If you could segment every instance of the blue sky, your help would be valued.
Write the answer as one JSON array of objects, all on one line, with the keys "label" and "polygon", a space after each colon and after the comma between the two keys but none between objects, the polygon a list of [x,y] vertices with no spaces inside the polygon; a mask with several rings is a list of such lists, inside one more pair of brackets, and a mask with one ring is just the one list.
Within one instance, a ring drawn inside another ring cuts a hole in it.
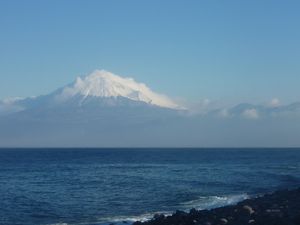
[{"label": "blue sky", "polygon": [[64,0],[34,1],[0,0],[0,98],[12,96],[28,96],[44,94],[73,81],[77,75],[85,75],[96,69],[104,69],[120,75],[133,77],[137,81],[144,82],[154,90],[175,97],[181,97],[195,101],[206,98],[232,102],[263,102],[276,97],[287,103],[300,100],[300,28],[299,1],[269,1],[265,0],[249,1],[177,1],[173,0],[155,1],[119,1],[115,0],[89,1]]}]

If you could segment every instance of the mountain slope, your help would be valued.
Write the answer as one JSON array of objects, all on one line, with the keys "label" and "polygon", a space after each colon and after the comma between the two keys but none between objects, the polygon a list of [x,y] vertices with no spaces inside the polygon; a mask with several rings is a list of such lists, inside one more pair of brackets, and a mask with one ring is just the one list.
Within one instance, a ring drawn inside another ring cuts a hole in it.
[{"label": "mountain slope", "polygon": [[57,101],[60,101],[64,102],[78,96],[82,97],[80,103],[81,105],[88,97],[110,98],[122,97],[134,101],[143,102],[148,104],[166,108],[177,109],[182,108],[166,96],[154,92],[144,84],[135,82],[132,78],[124,78],[103,70],[96,70],[91,74],[83,78],[78,77],[74,83],[63,88],[60,93],[55,96]]},{"label": "mountain slope", "polygon": [[186,146],[193,147],[262,147],[283,146],[288,147],[300,146],[300,103],[295,103],[288,105],[276,105],[276,107],[243,103],[230,108],[207,109],[205,113],[192,113],[177,104],[168,97],[154,92],[144,84],[138,83],[129,78],[123,78],[105,71],[96,71],[90,75],[82,78],[77,78],[76,81],[47,95],[27,98],[16,98],[0,101],[0,147],[130,147],[182,147]]},{"label": "mountain slope", "polygon": [[135,106],[142,106],[156,107],[175,110],[180,110],[184,109],[169,98],[167,96],[160,94],[154,92],[144,84],[136,82],[131,78],[124,78],[103,70],[96,70],[91,74],[82,78],[78,77],[76,81],[49,94],[35,97],[25,98],[19,98],[9,99],[5,101],[0,101],[0,116],[12,113],[29,110],[29,111],[38,110],[50,110],[48,109],[67,107],[72,108],[92,106],[95,108],[99,107],[122,106],[126,106],[130,107]]},{"label": "mountain slope", "polygon": [[144,84],[138,83],[130,78],[123,78],[105,71],[95,71],[92,74],[82,78],[77,78],[75,82],[59,89],[47,95],[27,98],[19,98],[7,100],[0,103],[0,110],[3,106],[3,116],[0,115],[0,146],[106,146],[110,146],[122,143],[123,146],[134,145],[145,139],[149,139],[157,131],[153,131],[154,127],[161,128],[180,120],[183,109],[169,98],[163,95],[154,92]]}]

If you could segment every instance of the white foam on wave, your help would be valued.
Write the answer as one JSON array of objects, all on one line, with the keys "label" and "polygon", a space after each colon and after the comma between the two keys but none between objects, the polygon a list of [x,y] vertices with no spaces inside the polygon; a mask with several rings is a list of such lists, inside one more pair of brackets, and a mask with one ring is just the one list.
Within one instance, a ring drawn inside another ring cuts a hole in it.
[{"label": "white foam on wave", "polygon": [[108,222],[116,224],[119,224],[124,222],[131,223],[138,221],[144,222],[149,220],[152,219],[155,214],[159,214],[170,215],[172,214],[169,212],[154,212],[152,213],[147,213],[135,216],[119,216],[113,217],[101,218],[102,221]]},{"label": "white foam on wave", "polygon": [[201,210],[206,209],[210,209],[224,206],[228,205],[232,205],[249,198],[250,197],[246,194],[239,194],[237,195],[217,196],[201,196],[197,199],[191,201],[185,202],[181,204],[183,207],[187,209],[194,208]]},{"label": "white foam on wave", "polygon": [[[249,198],[249,195],[245,194],[238,194],[238,195],[216,196],[201,196],[198,198],[194,200],[185,202],[181,204],[181,210],[189,211],[191,208],[195,208],[199,210],[206,209],[210,209],[224,206],[228,205],[232,205]],[[137,216],[121,216],[115,217],[101,218],[101,220],[105,223],[100,223],[103,224],[107,224],[108,220],[111,223],[118,224],[116,225],[124,224],[123,222],[125,221],[130,224],[136,221],[139,221],[144,222],[149,220],[152,219],[155,214],[163,214],[167,216],[172,214],[172,212],[168,212],[164,211],[166,212],[159,212],[147,213]]]},{"label": "white foam on wave", "polygon": [[66,223],[55,223],[53,224],[48,224],[51,225],[70,225]]},{"label": "white foam on wave", "polygon": [[[101,217],[96,221],[91,224],[103,225],[107,225],[111,223],[115,224],[116,225],[129,225],[133,223],[134,222],[139,221],[144,222],[149,220],[152,219],[154,214],[157,214],[155,213],[147,213],[137,216],[124,216],[106,217]],[[60,223],[48,224],[51,225],[88,225],[92,223],[90,222],[82,222],[78,223],[70,223],[72,224],[66,223]],[[159,214],[162,214],[167,215],[167,213],[165,212],[159,212]]]},{"label": "white foam on wave", "polygon": [[[238,195],[216,196],[201,196],[197,199],[185,202],[181,204],[181,210],[189,211],[191,208],[195,208],[199,210],[207,209],[211,209],[228,205],[232,205],[249,198],[249,195],[245,194],[236,194]],[[112,223],[116,225],[123,225],[127,224],[129,225],[136,221],[144,222],[152,219],[155,214],[163,214],[166,216],[172,215],[172,212],[162,211],[160,212],[154,212],[133,216],[120,216],[104,217],[100,217],[95,224],[106,225]],[[56,223],[51,225],[72,225],[65,223]],[[90,223],[79,223],[82,225],[86,225]]]}]

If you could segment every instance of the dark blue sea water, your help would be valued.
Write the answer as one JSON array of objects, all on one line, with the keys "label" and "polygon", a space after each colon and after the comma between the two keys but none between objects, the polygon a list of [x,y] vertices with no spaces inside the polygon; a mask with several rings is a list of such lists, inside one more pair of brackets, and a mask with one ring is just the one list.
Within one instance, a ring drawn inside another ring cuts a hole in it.
[{"label": "dark blue sea water", "polygon": [[104,224],[112,222],[132,221],[138,219],[145,219],[157,212],[169,213],[177,209],[187,210],[193,207],[200,208],[210,208],[233,203],[253,195],[257,195],[284,188],[300,187],[300,149],[155,149],[1,149],[0,154],[0,225],[7,225],[84,224]]}]

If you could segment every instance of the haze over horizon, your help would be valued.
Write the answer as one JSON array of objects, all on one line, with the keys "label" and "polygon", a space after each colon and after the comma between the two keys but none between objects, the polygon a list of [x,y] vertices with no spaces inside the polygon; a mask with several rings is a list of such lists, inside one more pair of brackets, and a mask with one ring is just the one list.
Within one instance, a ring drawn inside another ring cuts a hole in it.
[{"label": "haze over horizon", "polygon": [[0,101],[0,147],[295,147],[300,146],[298,135],[300,131],[300,102],[285,105],[275,98],[269,104],[256,104],[242,103],[232,107],[221,107],[208,101],[197,107],[189,108],[177,103],[167,96],[153,91],[146,84],[137,82],[131,78],[125,78],[104,70],[97,70],[84,77],[78,77],[74,82],[54,90],[46,95],[26,98],[18,98]]}]

